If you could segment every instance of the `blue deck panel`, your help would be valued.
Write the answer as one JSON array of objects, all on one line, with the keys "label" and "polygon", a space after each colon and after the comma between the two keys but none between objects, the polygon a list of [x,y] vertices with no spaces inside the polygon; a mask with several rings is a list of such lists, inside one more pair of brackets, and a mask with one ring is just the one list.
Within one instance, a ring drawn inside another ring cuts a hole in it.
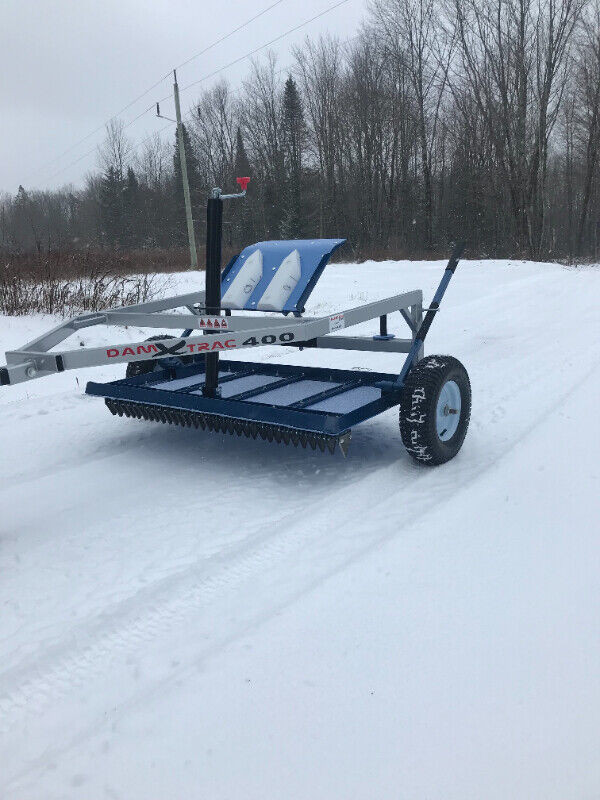
[{"label": "blue deck panel", "polygon": [[[376,384],[395,380],[396,376],[391,374],[286,365],[274,365],[248,362],[222,361],[219,378],[223,382],[221,398],[205,398],[201,392],[204,370],[203,356],[196,356],[194,364],[156,372],[103,384],[89,382],[85,392],[95,396],[210,414],[289,427],[293,429],[319,433],[338,434],[349,430],[353,425],[370,418],[399,403],[399,392],[385,392]],[[246,400],[227,399],[247,390],[252,390],[252,397]],[[277,381],[285,382],[289,378],[288,384],[274,389],[268,388]],[[306,407],[295,408],[294,405],[314,397]],[[334,396],[319,400],[319,395],[338,390]]]},{"label": "blue deck panel", "polygon": [[258,242],[245,248],[240,254],[234,257],[223,271],[221,289],[223,296],[247,259],[257,250],[261,251],[263,259],[263,276],[243,307],[246,310],[257,310],[257,306],[271,281],[275,272],[285,258],[296,249],[300,253],[301,277],[283,307],[283,313],[301,314],[304,310],[304,306],[334,251],[346,242],[346,238],[334,239],[287,240]]}]

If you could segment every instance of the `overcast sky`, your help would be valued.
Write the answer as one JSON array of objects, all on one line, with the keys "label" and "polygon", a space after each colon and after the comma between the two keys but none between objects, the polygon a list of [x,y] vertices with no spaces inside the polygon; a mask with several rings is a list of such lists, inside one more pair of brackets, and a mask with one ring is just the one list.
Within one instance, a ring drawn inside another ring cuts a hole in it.
[{"label": "overcast sky", "polygon": [[[95,147],[103,138],[102,130],[61,157],[62,153],[91,132],[176,66],[270,5],[276,0],[35,0],[0,0],[0,191],[15,192],[21,183],[27,188],[49,188],[71,183],[79,186],[85,174],[97,165]],[[178,71],[180,87],[187,85],[331,6],[336,0],[283,0],[278,6],[235,35]],[[307,33],[333,32],[344,38],[354,35],[364,14],[364,0],[351,0],[273,46],[282,68],[291,63],[290,48],[303,40]],[[125,123],[172,90],[170,78],[121,115]],[[150,111],[126,131],[135,142],[166,125]],[[248,61],[224,71],[223,75],[236,85],[248,70]],[[207,82],[182,95],[182,109],[185,113]],[[168,117],[174,114],[171,101],[160,108]]]}]

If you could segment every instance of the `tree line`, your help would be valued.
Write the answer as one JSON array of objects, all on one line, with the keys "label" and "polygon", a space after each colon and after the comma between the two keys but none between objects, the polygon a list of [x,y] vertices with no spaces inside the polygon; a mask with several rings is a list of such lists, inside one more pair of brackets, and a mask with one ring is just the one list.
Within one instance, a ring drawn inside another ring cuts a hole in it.
[{"label": "tree line", "polygon": [[[354,257],[411,256],[445,251],[450,241],[466,236],[472,252],[481,255],[597,259],[600,216],[600,0],[371,0],[361,32],[345,43],[332,36],[309,39],[293,51],[293,65],[281,71],[274,54],[252,64],[244,82],[235,88],[223,81],[201,93],[186,120],[184,134],[194,217],[199,242],[204,234],[204,203],[213,185],[231,191],[239,174],[251,176],[247,202],[227,204],[224,226],[225,244],[235,248],[260,239],[347,236]],[[186,246],[186,232],[177,140],[163,142],[157,135],[134,150],[120,121],[111,121],[99,153],[99,170],[88,176],[84,187],[42,192],[23,188],[0,199],[0,247],[7,252],[49,251],[88,248],[165,248]]]}]

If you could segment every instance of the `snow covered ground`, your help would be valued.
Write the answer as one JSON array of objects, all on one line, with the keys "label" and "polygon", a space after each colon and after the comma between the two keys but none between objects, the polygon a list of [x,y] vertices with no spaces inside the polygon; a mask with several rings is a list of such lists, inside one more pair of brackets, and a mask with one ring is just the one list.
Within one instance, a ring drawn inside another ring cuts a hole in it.
[{"label": "snow covered ground", "polygon": [[[354,429],[349,458],[112,417],[99,400],[84,396],[85,381],[120,377],[123,366],[63,374],[0,392],[0,797],[4,800],[205,798],[209,800],[469,800],[492,799],[589,800],[600,797],[600,310],[600,269],[509,261],[463,261],[428,338],[426,353],[451,353],[465,362],[474,388],[471,428],[459,457],[437,469],[419,468],[403,452],[395,409]],[[422,286],[427,302],[441,275],[442,263],[391,263],[329,266],[311,298],[310,313],[325,313]],[[399,356],[268,348],[239,355],[345,368],[400,369]],[[53,319],[0,317],[0,349],[11,349],[48,327]],[[197,275],[174,277],[173,292],[197,287]],[[100,342],[101,332],[82,332],[86,343]],[[116,338],[144,338],[131,328]]]}]

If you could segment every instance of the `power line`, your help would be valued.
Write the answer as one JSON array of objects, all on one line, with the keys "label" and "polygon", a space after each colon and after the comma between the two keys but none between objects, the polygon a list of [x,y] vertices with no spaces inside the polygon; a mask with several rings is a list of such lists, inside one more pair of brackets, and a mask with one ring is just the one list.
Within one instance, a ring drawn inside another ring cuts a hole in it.
[{"label": "power line", "polygon": [[[145,91],[100,125],[91,132],[70,146],[58,156],[48,162],[42,167],[38,168],[37,173],[41,172],[61,160],[67,154],[92,137],[99,132],[105,129],[110,122],[116,119],[124,112],[152,91],[164,81],[171,73],[169,72],[158,81]],[[127,125],[131,124],[145,114],[150,109],[145,109],[142,113]],[[69,165],[70,167],[76,163],[90,153],[88,152]],[[47,179],[49,180],[61,172],[68,167],[65,167]]]},{"label": "power line", "polygon": [[263,10],[232,31],[197,53],[176,67],[175,69],[180,69],[187,65],[200,56],[204,54],[234,34],[238,32],[246,26],[259,18],[272,9],[281,4],[284,0],[275,0],[277,1]]},{"label": "power line", "polygon": [[[340,0],[307,20],[289,29],[268,42],[254,49],[212,72],[205,75],[189,84],[179,91],[181,93],[219,74],[233,66],[247,59],[278,42],[288,36],[350,1],[351,0]],[[49,177],[47,180],[51,180],[78,163],[82,160],[96,151],[97,147],[93,148]],[[127,154],[134,152],[157,133],[159,135],[170,126],[168,125],[151,134],[127,150]],[[148,108],[126,124],[124,128],[128,127],[147,113],[156,104],[152,104]],[[157,102],[161,103],[171,98],[170,94],[162,98]]]},{"label": "power line", "polygon": [[[225,66],[205,75],[182,88],[179,93],[181,93],[213,77],[234,65],[249,58],[274,44],[318,19],[350,1],[351,0],[338,0],[340,1],[332,5],[318,14],[286,31],[268,42],[238,58],[230,62]],[[170,95],[161,99],[159,102],[162,102],[170,97]]]},{"label": "power line", "polygon": [[[88,134],[70,146],[64,151],[41,167],[35,173],[41,172],[59,161],[66,155],[96,134],[134,105],[146,96],[173,73],[170,71],[100,125]],[[276,1],[209,45],[180,64],[175,68],[179,70],[226,40],[282,3],[285,0],[274,0]],[[153,104],[128,123],[127,128],[154,106]],[[77,163],[80,159],[72,163]]]}]

